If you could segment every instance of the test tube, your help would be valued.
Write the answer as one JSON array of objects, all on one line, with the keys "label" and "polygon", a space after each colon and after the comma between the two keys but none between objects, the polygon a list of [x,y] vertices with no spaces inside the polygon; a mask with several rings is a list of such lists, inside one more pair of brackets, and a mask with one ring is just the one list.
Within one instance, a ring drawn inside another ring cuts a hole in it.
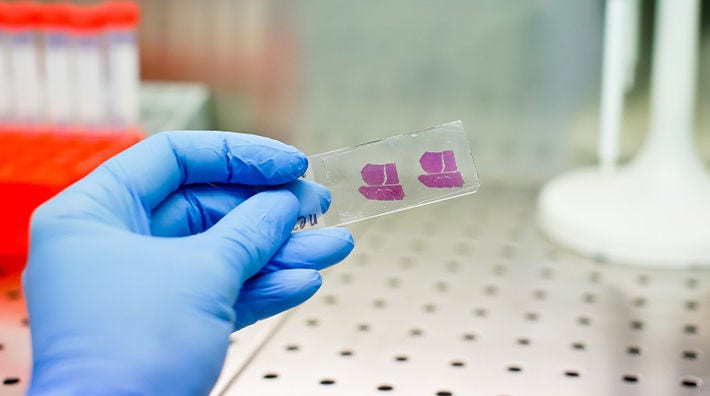
[{"label": "test tube", "polygon": [[77,117],[79,124],[83,127],[97,127],[105,122],[107,114],[106,90],[107,86],[104,77],[101,36],[106,27],[106,18],[101,6],[73,6],[70,19],[71,24],[72,38],[74,42],[75,66],[73,72],[76,77]]},{"label": "test tube", "polygon": [[9,63],[10,54],[7,42],[7,29],[5,25],[5,16],[7,5],[4,3],[0,3],[0,127],[8,121],[11,111],[11,105],[12,101],[11,96],[12,89],[10,85],[11,81]]},{"label": "test tube", "polygon": [[73,87],[77,76],[73,76],[71,72],[71,63],[72,59],[69,27],[72,13],[72,5],[65,3],[44,4],[42,15],[42,26],[44,34],[44,67],[47,103],[47,117],[49,122],[58,127],[67,126],[75,121],[76,113],[76,100]]},{"label": "test tube", "polygon": [[111,116],[111,123],[118,127],[130,127],[138,125],[139,119],[139,100],[138,96],[139,84],[139,75],[138,52],[136,40],[136,33],[141,11],[137,3],[130,1],[115,1],[106,3],[102,6],[107,19],[107,28],[106,32],[108,59],[108,79],[110,88],[109,105]]},{"label": "test tube", "polygon": [[37,3],[31,2],[21,2],[8,5],[5,9],[5,25],[10,49],[11,59],[9,63],[12,80],[13,121],[22,125],[37,124],[42,120],[42,112],[43,106],[42,101],[39,62],[39,52],[36,40],[37,28],[40,21],[41,6]]}]

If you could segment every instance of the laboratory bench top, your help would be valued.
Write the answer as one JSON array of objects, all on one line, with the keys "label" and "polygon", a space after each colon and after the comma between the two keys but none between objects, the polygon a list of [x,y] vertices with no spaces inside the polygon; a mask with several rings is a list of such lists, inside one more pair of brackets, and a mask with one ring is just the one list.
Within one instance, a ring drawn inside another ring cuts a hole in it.
[{"label": "laboratory bench top", "polygon": [[[351,395],[461,396],[474,395],[710,395],[710,355],[710,271],[699,268],[670,270],[635,267],[580,256],[560,248],[540,235],[535,222],[536,188],[489,187],[484,185],[479,193],[351,225],[357,247],[346,261],[324,272],[324,286],[310,301],[293,310],[234,333],[222,375],[212,395],[288,396]],[[1,394],[23,394],[29,371],[29,334],[19,290],[5,289],[0,334]]]},{"label": "laboratory bench top", "polygon": [[585,258],[560,248],[540,234],[535,221],[536,188],[484,187],[479,193],[360,223],[351,227],[357,244],[353,254],[343,263],[325,272],[323,288],[309,302],[290,312],[235,335],[223,375],[214,393],[226,395],[358,395],[456,396],[479,395],[710,395],[710,336],[710,271],[697,268],[678,270],[649,269],[606,262],[600,258]]}]

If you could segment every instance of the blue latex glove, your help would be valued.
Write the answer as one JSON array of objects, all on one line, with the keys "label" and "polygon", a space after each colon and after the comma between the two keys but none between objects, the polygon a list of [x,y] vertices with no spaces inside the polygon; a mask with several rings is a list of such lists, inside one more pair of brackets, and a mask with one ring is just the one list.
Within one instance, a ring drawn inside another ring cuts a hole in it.
[{"label": "blue latex glove", "polygon": [[[151,137],[110,160],[42,206],[33,214],[29,260],[23,277],[30,318],[34,363],[30,394],[206,394],[218,378],[232,331],[297,305],[312,296],[322,283],[318,271],[345,258],[354,246],[348,230],[336,228],[290,234],[302,207],[315,204],[279,186],[293,181],[306,171],[307,158],[294,148],[263,137],[221,132],[170,132]],[[312,183],[293,191],[309,191],[326,210],[331,197],[325,188]]]}]

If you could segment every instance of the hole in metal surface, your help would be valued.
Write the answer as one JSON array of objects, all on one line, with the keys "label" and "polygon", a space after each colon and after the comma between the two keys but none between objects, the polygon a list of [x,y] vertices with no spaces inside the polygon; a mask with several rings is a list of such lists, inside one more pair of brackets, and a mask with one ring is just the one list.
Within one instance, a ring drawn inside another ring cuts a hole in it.
[{"label": "hole in metal surface", "polygon": [[330,305],[334,305],[337,301],[337,297],[333,295],[326,295],[325,297],[324,295],[324,300],[325,304]]},{"label": "hole in metal surface", "polygon": [[20,297],[20,291],[16,289],[14,289],[6,291],[6,298],[11,301],[18,300]]},{"label": "hole in metal surface", "polygon": [[462,361],[455,360],[457,361],[453,361],[449,364],[453,367],[464,367],[465,365],[466,364]]},{"label": "hole in metal surface", "polygon": [[335,384],[336,381],[332,379],[328,378],[324,379],[323,378],[320,382],[321,385],[331,385]]},{"label": "hole in metal surface", "polygon": [[478,308],[473,311],[473,314],[478,317],[486,317],[488,313],[488,311],[484,308]]},{"label": "hole in metal surface", "polygon": [[533,290],[532,295],[534,299],[539,300],[545,300],[547,297],[547,291],[543,289],[535,289],[537,290]]},{"label": "hole in metal surface", "polygon": [[504,276],[507,272],[508,270],[506,266],[502,264],[496,264],[492,269],[492,271],[493,275],[498,276]]},{"label": "hole in metal surface", "polygon": [[650,280],[650,278],[648,275],[644,274],[640,275],[639,275],[636,280],[638,284],[644,286],[648,284]]},{"label": "hole in metal surface", "polygon": [[683,329],[683,332],[687,334],[696,334],[698,331],[698,326],[694,324],[686,324]]},{"label": "hole in metal surface", "polygon": [[366,332],[370,330],[370,325],[365,323],[360,323],[362,324],[358,324],[357,329],[362,332]]},{"label": "hole in metal surface", "polygon": [[599,283],[601,279],[601,275],[600,272],[596,271],[593,271],[589,273],[588,278],[587,278],[590,283],[595,283],[595,284]]},{"label": "hole in metal surface", "polygon": [[634,330],[641,330],[644,328],[644,324],[642,321],[638,320],[634,320],[630,322],[630,328]]},{"label": "hole in metal surface", "polygon": [[[369,256],[365,253],[360,253],[355,256],[354,259],[356,262],[356,264],[362,266],[367,265],[370,260]],[[375,239],[381,239],[381,236],[377,235],[376,234]],[[372,246],[374,247],[375,244],[371,243]]]},{"label": "hole in metal surface", "polygon": [[382,391],[390,391],[394,390],[394,387],[392,385],[384,384],[383,385],[379,385],[377,388],[377,390]]},{"label": "hole in metal surface", "polygon": [[21,380],[17,377],[6,377],[3,381],[3,385],[14,385],[19,383],[20,381]]},{"label": "hole in metal surface", "polygon": [[298,351],[300,349],[299,345],[294,344],[290,344],[285,347],[285,349],[288,351]]},{"label": "hole in metal surface", "polygon": [[573,342],[571,345],[572,348],[576,350],[584,350],[586,349],[586,345],[582,342]]},{"label": "hole in metal surface", "polygon": [[525,319],[528,321],[537,321],[539,318],[539,314],[535,312],[529,312],[525,313]]},{"label": "hole in metal surface", "polygon": [[575,378],[581,376],[581,374],[579,371],[575,370],[567,370],[563,372],[565,376]]},{"label": "hole in metal surface", "polygon": [[643,307],[647,305],[647,299],[644,297],[635,297],[632,301],[633,306],[638,307]]},{"label": "hole in metal surface", "polygon": [[516,250],[515,246],[508,244],[505,245],[500,248],[500,255],[506,259],[510,259],[514,258],[516,254]]},{"label": "hole in metal surface", "polygon": [[436,394],[436,396],[453,396],[453,393],[449,391],[445,391],[441,390],[443,391],[438,391]]},{"label": "hole in metal surface", "polygon": [[311,319],[307,319],[305,323],[306,323],[306,325],[310,327],[314,327],[319,325],[319,320],[314,318],[309,318]]},{"label": "hole in metal surface", "polygon": [[527,338],[518,338],[516,341],[517,344],[523,346],[527,346],[531,344],[531,341]]},{"label": "hole in metal surface", "polygon": [[698,388],[702,386],[702,381],[700,378],[687,376],[681,379],[681,383],[680,381],[681,386],[689,388]]},{"label": "hole in metal surface", "polygon": [[627,374],[622,376],[622,380],[625,382],[631,383],[635,383],[639,382],[639,378],[637,375]]},{"label": "hole in metal surface", "polygon": [[448,261],[446,265],[446,268],[449,272],[454,273],[458,272],[460,265],[458,261],[452,260],[450,261]]},{"label": "hole in metal surface", "polygon": [[29,322],[28,318],[22,318],[21,320],[21,324],[26,327],[29,326]]},{"label": "hole in metal surface", "polygon": [[433,313],[436,312],[437,308],[436,305],[432,304],[425,304],[423,307],[424,311],[429,313]]},{"label": "hole in metal surface", "polygon": [[271,372],[269,373],[265,373],[263,376],[264,379],[274,379],[278,378],[279,375],[276,373]]},{"label": "hole in metal surface", "polygon": [[484,294],[490,296],[494,296],[497,294],[498,290],[497,286],[493,285],[486,285],[484,288]]},{"label": "hole in metal surface", "polygon": [[350,284],[352,281],[352,274],[348,273],[343,273],[342,275],[341,273],[340,279],[342,284]]},{"label": "hole in metal surface", "polygon": [[464,242],[459,242],[455,245],[454,252],[455,253],[459,255],[467,255],[471,253],[471,247],[468,243]]},{"label": "hole in metal surface", "polygon": [[578,317],[577,322],[580,325],[586,326],[590,325],[592,321],[591,318],[584,316],[580,316],[582,317]]},{"label": "hole in metal surface", "polygon": [[414,328],[410,330],[409,334],[412,336],[421,336],[423,333],[424,332],[420,329],[418,328]]},{"label": "hole in metal surface", "polygon": [[684,359],[691,360],[696,360],[699,356],[699,352],[695,350],[684,350],[681,355]]},{"label": "hole in metal surface", "polygon": [[522,367],[518,365],[510,365],[507,367],[507,371],[511,372],[516,373],[522,372]]},{"label": "hole in metal surface", "polygon": [[413,267],[414,264],[413,261],[412,257],[408,256],[402,256],[401,258],[400,256],[399,262],[400,266],[405,269],[409,269]]},{"label": "hole in metal surface", "polygon": [[639,355],[643,352],[642,351],[641,347],[633,345],[632,346],[628,346],[626,352],[630,355]]},{"label": "hole in metal surface", "polygon": [[472,333],[465,333],[462,338],[466,341],[472,341],[476,339],[476,335]]},{"label": "hole in metal surface", "polygon": [[443,281],[438,281],[440,282],[436,282],[434,286],[434,289],[439,292],[445,292],[449,289],[449,285],[447,282]]},{"label": "hole in metal surface", "polygon": [[685,308],[686,310],[690,310],[692,311],[697,309],[699,304],[698,303],[697,301],[693,300],[687,300],[685,303]]},{"label": "hole in metal surface", "polygon": [[540,271],[540,275],[542,279],[548,280],[553,278],[554,272],[552,268],[546,267]]},{"label": "hole in metal surface", "polygon": [[427,244],[425,239],[421,238],[414,238],[412,241],[411,249],[415,252],[421,252],[425,250],[426,250]]},{"label": "hole in metal surface", "polygon": [[582,296],[583,303],[584,302],[588,304],[593,304],[596,302],[597,298],[597,296],[593,293],[586,292]]},{"label": "hole in metal surface", "polygon": [[685,284],[686,288],[693,289],[698,287],[699,282],[697,278],[688,278],[687,280],[686,278]]},{"label": "hole in metal surface", "polygon": [[351,350],[343,350],[339,352],[339,355],[344,357],[348,357],[353,356],[354,352]]},{"label": "hole in metal surface", "polygon": [[385,300],[381,299],[377,299],[373,301],[373,306],[376,308],[382,308],[386,307],[387,304]]},{"label": "hole in metal surface", "polygon": [[409,360],[408,356],[404,355],[398,355],[393,359],[398,362],[404,362]]}]

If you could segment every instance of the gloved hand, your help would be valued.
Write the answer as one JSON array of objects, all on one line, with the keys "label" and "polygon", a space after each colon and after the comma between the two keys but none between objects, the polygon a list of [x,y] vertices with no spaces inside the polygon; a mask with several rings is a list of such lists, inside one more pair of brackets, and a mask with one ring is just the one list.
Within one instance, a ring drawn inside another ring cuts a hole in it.
[{"label": "gloved hand", "polygon": [[[36,210],[31,224],[31,247],[24,280],[32,335],[34,367],[29,394],[206,394],[216,381],[226,353],[230,332],[304,302],[319,288],[321,281],[318,270],[344,259],[353,247],[352,236],[341,227],[290,234],[300,210],[314,204],[326,210],[331,197],[324,187],[311,183],[297,187],[301,200],[288,190],[308,166],[304,155],[292,147],[258,136],[216,132],[172,132],[156,135],[119,154]],[[320,197],[315,203],[305,195]]]}]

